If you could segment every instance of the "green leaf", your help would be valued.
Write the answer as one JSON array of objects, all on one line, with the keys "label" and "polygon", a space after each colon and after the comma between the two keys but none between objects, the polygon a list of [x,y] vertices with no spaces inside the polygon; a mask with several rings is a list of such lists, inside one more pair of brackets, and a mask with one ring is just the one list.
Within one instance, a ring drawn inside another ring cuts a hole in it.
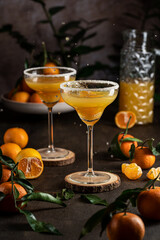
[{"label": "green leaf", "polygon": [[141,143],[143,143],[143,141],[137,138],[133,138],[127,137],[129,138],[122,138],[121,142],[126,142],[131,141],[131,142],[135,141]]},{"label": "green leaf", "polygon": [[70,22],[69,22],[65,24],[60,27],[59,31],[60,35],[62,33],[64,33],[69,30],[75,28],[79,28],[80,22],[81,21],[72,21]]},{"label": "green leaf", "polygon": [[95,195],[85,194],[86,195],[81,195],[81,199],[82,199],[86,201],[96,205],[101,205],[106,206],[109,204],[105,201],[107,200],[103,200],[99,197]]},{"label": "green leaf", "polygon": [[37,220],[35,216],[30,212],[26,210],[21,210],[23,209],[18,208],[19,212],[25,215],[28,222],[33,231],[37,232],[46,233],[50,233],[54,235],[62,235],[53,225],[49,223],[45,223]]},{"label": "green leaf", "polygon": [[45,4],[43,0],[32,0],[33,2],[40,3],[44,8],[45,6]]},{"label": "green leaf", "polygon": [[102,71],[106,70],[107,66],[106,64],[102,64],[101,62],[96,62],[95,64],[83,67],[79,69],[77,75],[77,79],[80,79],[88,77],[92,75],[95,71],[99,71],[102,70]]},{"label": "green leaf", "polygon": [[106,208],[104,208],[100,210],[90,217],[82,229],[79,239],[80,239],[85,236],[85,235],[93,230],[93,228],[101,222],[106,212]]},{"label": "green leaf", "polygon": [[116,157],[120,159],[127,160],[128,158],[124,155],[123,154],[121,151],[120,146],[118,142],[118,138],[119,132],[118,135],[117,133],[113,139],[112,139],[109,150],[108,150],[110,155],[111,154],[112,154]]},{"label": "green leaf", "polygon": [[48,20],[41,20],[37,22],[41,24],[47,24],[51,22]]},{"label": "green leaf", "polygon": [[17,200],[19,196],[19,192],[15,185],[14,184],[13,190],[14,194],[14,198]]},{"label": "green leaf", "polygon": [[24,201],[34,201],[32,200],[37,201],[37,200],[39,201],[43,201],[57,204],[62,206],[66,206],[66,204],[62,202],[62,201],[47,193],[39,192],[33,192],[30,194],[28,194],[24,196],[21,200]]},{"label": "green leaf", "polygon": [[153,145],[154,139],[153,138],[148,140],[147,141],[149,148],[153,154],[153,155],[157,156],[160,155],[160,141],[155,148]]},{"label": "green leaf", "polygon": [[135,150],[135,146],[136,145],[132,144],[129,151],[130,158],[131,162],[134,157]]},{"label": "green leaf", "polygon": [[24,179],[20,179],[16,177],[13,178],[13,179],[15,183],[17,183],[24,187],[28,193],[29,193],[33,192],[34,188],[33,186],[28,180]]},{"label": "green leaf", "polygon": [[65,46],[69,46],[74,43],[76,43],[82,40],[82,39],[85,34],[86,30],[84,29],[83,29],[79,31],[74,35],[72,37],[65,45]]},{"label": "green leaf", "polygon": [[0,180],[1,182],[2,176],[3,170],[2,165],[0,162]]},{"label": "green leaf", "polygon": [[98,34],[95,32],[93,33],[92,33],[86,36],[82,39],[83,42],[96,36]]},{"label": "green leaf", "polygon": [[25,174],[22,172],[24,171],[18,170],[17,171],[16,177],[22,179],[26,179]]},{"label": "green leaf", "polygon": [[49,8],[49,12],[51,16],[55,15],[56,14],[66,8],[64,7],[66,6],[57,6],[55,7]]},{"label": "green leaf", "polygon": [[2,192],[0,192],[0,201],[2,201],[5,197],[6,195]]},{"label": "green leaf", "polygon": [[7,166],[11,169],[13,169],[16,165],[14,161],[10,158],[6,156],[0,154],[0,162]]},{"label": "green leaf", "polygon": [[62,191],[56,194],[56,198],[62,200],[68,200],[74,197],[74,192],[72,190],[64,188],[63,190],[62,188]]},{"label": "green leaf", "polygon": [[81,55],[88,54],[95,51],[101,50],[101,49],[105,47],[103,45],[95,46],[97,47],[92,47],[85,45],[81,45],[73,48],[72,47],[71,54],[73,55],[77,55],[75,54]]}]

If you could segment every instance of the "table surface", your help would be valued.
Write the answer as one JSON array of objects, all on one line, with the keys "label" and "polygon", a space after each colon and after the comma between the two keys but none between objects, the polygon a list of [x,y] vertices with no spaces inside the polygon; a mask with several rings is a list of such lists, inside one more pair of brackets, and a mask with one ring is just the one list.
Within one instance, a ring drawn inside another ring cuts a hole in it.
[{"label": "table surface", "polygon": [[[54,131],[55,147],[62,147],[73,151],[76,155],[76,162],[70,165],[61,167],[45,167],[42,175],[37,179],[31,181],[36,190],[53,194],[54,193],[60,191],[65,187],[64,182],[64,177],[68,174],[76,171],[85,170],[87,166],[86,155],[86,126],[81,121],[75,111],[67,113],[54,115]],[[75,196],[70,200],[66,202],[67,206],[66,208],[60,207],[54,204],[42,202],[32,202],[28,204],[27,209],[34,213],[38,220],[51,223],[64,235],[62,236],[55,236],[47,234],[47,239],[71,240],[75,240],[79,237],[81,230],[88,218],[102,207],[82,202],[80,198],[81,194],[75,192]],[[130,188],[143,187],[146,182],[146,176],[147,170],[143,171],[143,174],[141,178],[135,181],[128,180],[121,172],[121,165],[123,161],[108,157],[107,153],[108,145],[111,141],[114,135],[122,131],[116,127],[114,123],[114,117],[117,110],[117,104],[109,106],[105,111],[99,122],[94,126],[94,169],[106,171],[110,171],[119,175],[121,179],[121,186],[113,191],[96,194],[103,199],[106,199],[109,203],[115,200],[123,190]],[[29,136],[29,142],[27,147],[31,147],[36,149],[47,146],[47,115],[33,115],[21,114],[4,109],[0,113],[0,144],[3,144],[3,135],[6,130],[11,127],[21,127],[25,129]],[[25,217],[21,214],[6,215],[1,213],[0,216],[0,239],[13,239],[13,233],[14,235],[14,239],[22,239],[20,240],[33,239],[44,239],[46,235],[33,232],[27,223]],[[152,124],[142,126],[136,125],[128,132],[136,137],[144,140],[152,137],[155,139],[155,143],[160,141],[159,139],[160,127],[160,114],[159,107],[155,107],[155,112],[154,123]],[[160,222],[145,221],[146,231],[144,240],[159,240],[160,228]],[[100,231],[100,226],[97,226],[92,232],[86,235],[83,239],[91,240],[106,239],[106,233],[104,232],[101,238],[99,235]],[[159,157],[157,157],[155,166],[159,166]],[[138,214],[136,207],[131,211]]]}]

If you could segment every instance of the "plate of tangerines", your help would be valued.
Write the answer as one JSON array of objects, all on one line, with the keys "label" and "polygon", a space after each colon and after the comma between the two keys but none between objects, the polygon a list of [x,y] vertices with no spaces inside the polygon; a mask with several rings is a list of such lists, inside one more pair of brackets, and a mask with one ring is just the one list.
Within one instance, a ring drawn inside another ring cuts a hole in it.
[{"label": "plate of tangerines", "polygon": [[[7,109],[21,113],[34,114],[47,114],[48,111],[47,108],[42,102],[38,94],[27,86],[24,80],[23,79],[21,83],[17,88],[13,88],[9,93],[4,94],[1,96],[1,100],[3,104]],[[53,111],[54,114],[69,112],[74,110],[73,108],[64,102],[63,101],[62,97],[59,102],[54,106],[52,111]]]}]

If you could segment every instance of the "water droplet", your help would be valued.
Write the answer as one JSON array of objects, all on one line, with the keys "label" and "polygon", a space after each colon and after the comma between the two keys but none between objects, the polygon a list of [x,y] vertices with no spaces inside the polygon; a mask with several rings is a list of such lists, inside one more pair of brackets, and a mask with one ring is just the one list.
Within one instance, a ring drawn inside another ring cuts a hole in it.
[{"label": "water droplet", "polygon": [[109,145],[109,142],[106,142],[106,145]]},{"label": "water droplet", "polygon": [[64,25],[66,23],[64,21],[60,24]]},{"label": "water droplet", "polygon": [[91,65],[87,63],[86,65],[88,66]]},{"label": "water droplet", "polygon": [[60,113],[62,112],[58,112],[58,115],[62,114]]},{"label": "water droplet", "polygon": [[65,40],[68,41],[71,39],[68,37],[66,37]]},{"label": "water droplet", "polygon": [[78,125],[81,127],[82,125],[83,124]]},{"label": "water droplet", "polygon": [[115,156],[112,155],[109,157],[113,158]]},{"label": "water droplet", "polygon": [[70,58],[71,56],[72,55],[67,55],[67,58]]}]

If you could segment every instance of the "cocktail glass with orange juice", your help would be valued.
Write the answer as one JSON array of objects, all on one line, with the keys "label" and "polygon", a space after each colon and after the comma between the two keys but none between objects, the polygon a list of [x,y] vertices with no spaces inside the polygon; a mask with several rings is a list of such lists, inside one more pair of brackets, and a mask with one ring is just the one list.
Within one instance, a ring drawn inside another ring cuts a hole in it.
[{"label": "cocktail glass with orange juice", "polygon": [[77,183],[81,183],[86,185],[90,184],[94,184],[107,182],[110,178],[107,172],[93,171],[93,127],[97,121],[98,122],[102,115],[106,107],[114,101],[117,96],[119,86],[116,82],[97,80],[79,80],[79,81],[63,83],[60,87],[61,89],[61,94],[64,101],[71,106],[75,108],[81,120],[87,125],[88,133],[88,160],[87,158],[88,166],[88,170],[74,173],[70,175],[70,180]]},{"label": "cocktail glass with orange juice", "polygon": [[37,92],[42,100],[42,101],[48,108],[48,147],[40,149],[38,149],[41,155],[43,160],[53,160],[58,158],[62,158],[68,155],[68,150],[60,148],[55,148],[54,146],[53,131],[53,120],[52,109],[57,102],[59,101],[60,97],[60,84],[64,82],[73,81],[75,80],[76,74],[76,70],[71,68],[61,67],[38,67],[34,68],[26,69],[24,72],[25,81],[29,87]]}]

